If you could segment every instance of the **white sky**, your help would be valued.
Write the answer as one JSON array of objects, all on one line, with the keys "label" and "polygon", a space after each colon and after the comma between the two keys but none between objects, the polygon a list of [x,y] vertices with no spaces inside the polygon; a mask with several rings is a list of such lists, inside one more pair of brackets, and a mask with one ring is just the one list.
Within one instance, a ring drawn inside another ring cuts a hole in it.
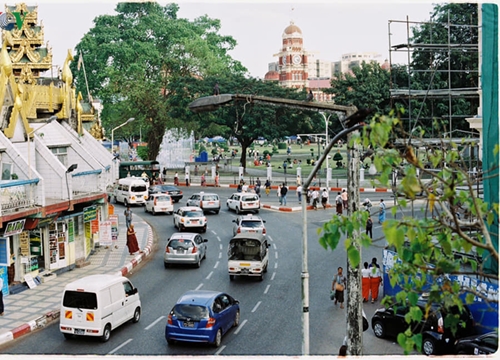
[{"label": "white sky", "polygon": [[[291,19],[302,30],[305,50],[314,52],[317,59],[338,61],[342,54],[352,52],[376,52],[382,54],[382,60],[389,57],[389,20],[405,21],[408,15],[409,21],[428,21],[433,8],[431,1],[419,0],[407,1],[333,0],[299,1],[293,2],[278,0],[265,2],[261,0],[241,1],[181,0],[177,1],[158,1],[162,4],[176,2],[180,7],[178,17],[192,19],[204,15],[221,20],[221,34],[230,35],[237,40],[238,45],[231,55],[245,66],[253,77],[264,77],[269,63],[278,60],[272,56],[280,50],[283,30],[288,26]],[[112,0],[64,2],[60,0],[39,0],[35,3],[25,2],[29,5],[38,5],[38,19],[44,21],[45,39],[53,49],[53,65],[62,65],[69,49],[73,50],[83,36],[93,25],[93,18],[103,14],[113,14],[116,2]],[[405,43],[406,37],[406,23],[392,23],[391,28],[391,44]],[[406,62],[405,56],[398,58],[394,52],[392,62]]]}]

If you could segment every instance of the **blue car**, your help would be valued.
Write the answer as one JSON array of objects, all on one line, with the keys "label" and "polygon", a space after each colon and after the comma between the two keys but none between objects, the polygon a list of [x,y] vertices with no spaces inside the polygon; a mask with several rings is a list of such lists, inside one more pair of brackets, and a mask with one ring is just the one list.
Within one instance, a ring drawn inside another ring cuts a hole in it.
[{"label": "blue car", "polygon": [[239,301],[235,299],[228,294],[216,291],[198,290],[191,290],[182,295],[169,313],[165,331],[165,336],[168,344],[174,344],[176,341],[210,343],[217,347],[221,346],[222,336],[231,328],[238,326],[240,321],[240,310]]}]

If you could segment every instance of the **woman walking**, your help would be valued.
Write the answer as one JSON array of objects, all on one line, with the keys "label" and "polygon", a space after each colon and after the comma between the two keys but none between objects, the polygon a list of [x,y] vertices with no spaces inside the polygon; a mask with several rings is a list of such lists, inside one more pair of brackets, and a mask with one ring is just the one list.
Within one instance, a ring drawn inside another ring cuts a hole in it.
[{"label": "woman walking", "polygon": [[373,303],[378,300],[379,287],[382,282],[380,267],[377,263],[377,259],[373,258],[369,268],[370,269],[370,273],[371,279],[370,278],[371,295],[372,299],[371,302]]},{"label": "woman walking", "polygon": [[361,270],[362,280],[362,292],[363,302],[368,302],[369,298],[371,282],[370,284],[371,277],[370,279],[370,271],[368,262],[364,262],[364,269]]},{"label": "woman walking", "polygon": [[129,254],[132,255],[140,251],[137,239],[133,224],[132,226],[131,224],[127,231],[127,242],[126,244],[129,250]]},{"label": "woman walking", "polygon": [[264,186],[265,186],[265,192],[268,197],[271,190],[271,184],[269,180],[270,179],[267,179]]},{"label": "woman walking", "polygon": [[379,210],[379,224],[383,224],[381,223],[384,222],[386,217],[386,207],[384,202],[382,198],[380,201]]},{"label": "woman walking", "polygon": [[344,307],[343,302],[344,304],[344,291],[346,283],[346,279],[344,275],[341,273],[343,273],[343,269],[342,267],[338,267],[338,271],[336,275],[334,277],[332,283],[332,291],[335,291],[335,300],[334,304],[340,303],[340,308],[343,309]]},{"label": "woman walking", "polygon": [[366,225],[366,234],[370,236],[370,239],[372,239],[372,234],[373,222],[371,218],[372,217],[368,217]]}]

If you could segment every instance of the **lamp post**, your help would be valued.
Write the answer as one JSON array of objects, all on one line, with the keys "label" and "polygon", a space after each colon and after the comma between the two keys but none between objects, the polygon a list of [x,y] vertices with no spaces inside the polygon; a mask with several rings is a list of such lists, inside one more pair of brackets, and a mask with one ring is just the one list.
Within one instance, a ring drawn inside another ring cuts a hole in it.
[{"label": "lamp post", "polygon": [[129,118],[129,119],[120,125],[114,128],[113,128],[111,133],[112,135],[111,153],[113,154],[114,140],[114,131],[118,129],[135,120],[135,118]]},{"label": "lamp post", "polygon": [[71,204],[71,198],[69,190],[68,177],[68,173],[70,173],[75,170],[78,166],[78,164],[72,164],[66,171],[65,176],[66,174],[66,181],[68,197],[68,210],[73,210]]},{"label": "lamp post", "polygon": [[[323,116],[325,123],[325,152],[326,150],[326,145],[329,143],[328,138],[328,124],[331,114],[328,115],[328,119],[326,116],[323,112],[321,112],[319,113]],[[329,162],[328,158],[326,158],[326,187],[328,192],[329,190],[329,180],[328,178]]]}]

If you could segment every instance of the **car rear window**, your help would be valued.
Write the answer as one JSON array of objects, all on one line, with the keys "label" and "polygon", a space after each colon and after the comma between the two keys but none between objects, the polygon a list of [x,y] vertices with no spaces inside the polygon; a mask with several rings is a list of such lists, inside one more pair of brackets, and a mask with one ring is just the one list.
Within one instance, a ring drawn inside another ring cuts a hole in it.
[{"label": "car rear window", "polygon": [[134,192],[143,192],[147,191],[147,186],[145,185],[135,185],[131,186],[131,191]]},{"label": "car rear window", "polygon": [[158,196],[156,197],[157,201],[169,201],[171,200],[169,196]]},{"label": "car rear window", "polygon": [[244,201],[256,201],[258,200],[258,196],[256,195],[250,195],[246,196],[243,196],[242,199]]},{"label": "car rear window", "polygon": [[97,309],[97,297],[95,293],[78,291],[66,291],[64,295],[63,302],[63,306],[66,307],[84,309]]},{"label": "car rear window", "polygon": [[191,240],[179,239],[173,239],[168,243],[168,247],[175,249],[189,249],[191,246],[192,248],[192,242]]},{"label": "car rear window", "polygon": [[196,217],[201,217],[203,216],[203,212],[199,211],[188,211],[184,213],[185,218],[186,217],[191,217],[189,218]]},{"label": "car rear window", "polygon": [[205,319],[209,317],[209,313],[208,309],[204,306],[184,304],[178,304],[174,306],[173,312],[175,316],[180,319],[184,319],[188,318],[194,321],[199,321]]},{"label": "car rear window", "polygon": [[216,201],[218,200],[218,196],[216,195],[204,195],[203,198],[204,201]]},{"label": "car rear window", "polygon": [[250,228],[258,228],[262,227],[262,223],[261,221],[251,220],[244,220],[241,222],[241,226],[243,227]]}]

